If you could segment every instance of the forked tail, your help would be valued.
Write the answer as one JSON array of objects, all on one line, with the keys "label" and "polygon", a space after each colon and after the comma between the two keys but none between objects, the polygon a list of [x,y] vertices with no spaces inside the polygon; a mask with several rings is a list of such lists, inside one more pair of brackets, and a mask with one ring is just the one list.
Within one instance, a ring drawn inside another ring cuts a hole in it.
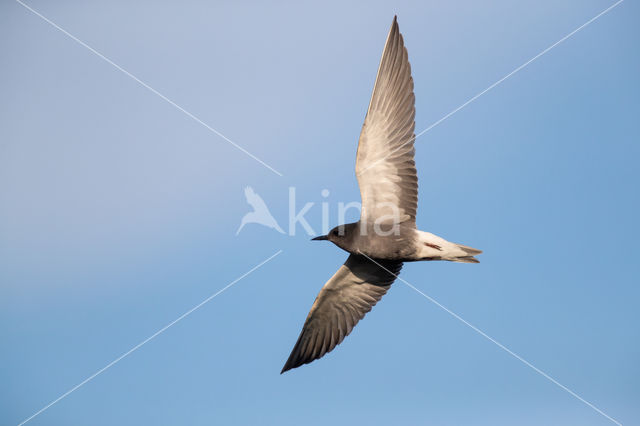
[{"label": "forked tail", "polygon": [[465,263],[479,263],[479,260],[474,257],[483,251],[463,245],[450,242],[440,237],[428,232],[417,230],[417,260],[444,260]]},{"label": "forked tail", "polygon": [[482,253],[482,251],[477,249],[462,245],[456,244],[457,248],[461,249],[464,253],[464,255],[455,257],[453,261],[464,263],[480,263],[474,256]]}]

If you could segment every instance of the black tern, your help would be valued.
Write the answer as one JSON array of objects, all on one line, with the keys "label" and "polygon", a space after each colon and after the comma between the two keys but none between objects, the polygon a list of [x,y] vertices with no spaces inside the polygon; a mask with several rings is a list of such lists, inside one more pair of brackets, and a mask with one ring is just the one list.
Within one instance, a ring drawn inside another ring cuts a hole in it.
[{"label": "black tern", "polygon": [[300,335],[281,373],[319,359],[340,344],[356,325],[386,293],[400,271],[404,262],[428,260],[442,260],[467,263],[479,263],[475,257],[481,250],[450,242],[436,235],[418,230],[415,223],[418,197],[418,182],[414,159],[415,98],[408,55],[395,16],[383,50],[372,95],[359,140],[356,157],[356,173],[362,200],[361,216],[358,222],[337,226],[326,235],[312,239],[330,241],[351,254],[346,261],[320,291],[307,317]]}]

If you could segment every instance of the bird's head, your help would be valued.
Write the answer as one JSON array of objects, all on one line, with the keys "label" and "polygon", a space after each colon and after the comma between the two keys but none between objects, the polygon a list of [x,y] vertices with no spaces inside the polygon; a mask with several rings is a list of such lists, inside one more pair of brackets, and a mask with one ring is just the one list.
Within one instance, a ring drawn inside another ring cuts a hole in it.
[{"label": "bird's head", "polygon": [[348,245],[348,241],[350,241],[352,233],[351,232],[355,224],[346,224],[335,227],[326,235],[316,237],[312,239],[313,241],[326,240],[331,241],[339,247],[344,248]]}]

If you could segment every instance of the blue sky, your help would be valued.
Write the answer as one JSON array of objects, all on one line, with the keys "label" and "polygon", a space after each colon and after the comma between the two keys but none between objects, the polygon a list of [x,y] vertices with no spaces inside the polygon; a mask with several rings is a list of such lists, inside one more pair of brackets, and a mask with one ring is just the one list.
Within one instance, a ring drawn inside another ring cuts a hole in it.
[{"label": "blue sky", "polygon": [[[249,210],[242,189],[249,184],[261,195],[283,227],[288,221],[288,187],[295,187],[299,204],[315,202],[306,218],[320,230],[321,190],[330,190],[331,225],[337,225],[336,203],[360,200],[353,167],[356,147],[385,36],[396,13],[414,72],[418,132],[432,124],[615,2],[603,1],[393,2],[252,5],[200,2],[49,2],[30,0],[29,5],[282,173],[279,177],[14,1],[0,2],[0,91],[0,341],[0,424],[20,422],[276,252],[283,253],[29,422],[34,425],[191,424],[348,424],[601,425],[614,424],[399,281],[338,349],[313,364],[279,375],[316,293],[347,256],[332,244],[312,243],[301,228],[293,237],[251,224],[235,236],[241,217]],[[416,140],[416,160],[420,182],[419,226],[445,238],[485,250],[479,265],[428,262],[406,265],[400,276],[621,423],[640,424],[640,322],[638,277],[638,146],[640,6],[626,1]]]}]

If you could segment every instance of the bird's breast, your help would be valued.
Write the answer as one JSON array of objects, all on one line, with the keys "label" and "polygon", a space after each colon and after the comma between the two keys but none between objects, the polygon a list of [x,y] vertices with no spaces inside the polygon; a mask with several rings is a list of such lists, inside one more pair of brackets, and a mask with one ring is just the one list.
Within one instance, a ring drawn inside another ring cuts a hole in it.
[{"label": "bird's breast", "polygon": [[367,232],[362,232],[353,238],[351,246],[347,251],[356,254],[363,254],[376,259],[397,260],[408,260],[413,258],[415,254],[414,229],[404,229],[404,227],[399,227],[397,232],[380,232],[374,229],[367,229]]}]

